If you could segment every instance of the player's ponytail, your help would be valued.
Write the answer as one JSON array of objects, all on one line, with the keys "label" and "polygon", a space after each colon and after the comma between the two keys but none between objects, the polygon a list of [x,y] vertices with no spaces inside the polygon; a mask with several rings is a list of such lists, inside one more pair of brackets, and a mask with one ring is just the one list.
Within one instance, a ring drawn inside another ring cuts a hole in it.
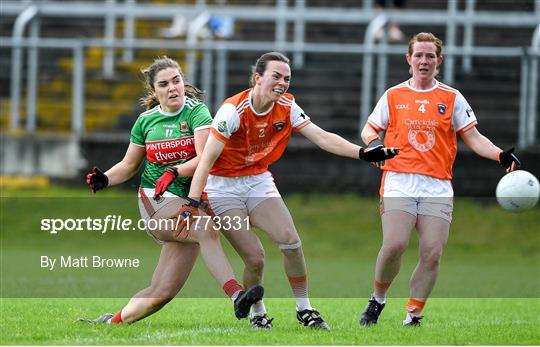
[{"label": "player's ponytail", "polygon": [[148,110],[153,108],[159,104],[159,100],[155,94],[154,87],[155,77],[158,72],[167,68],[171,68],[178,69],[184,82],[185,95],[191,98],[194,98],[202,101],[205,92],[188,83],[184,80],[184,76],[178,63],[174,60],[165,56],[153,60],[155,61],[148,67],[140,70],[144,79],[145,95],[140,100],[140,104]]},{"label": "player's ponytail", "polygon": [[185,95],[191,98],[196,99],[203,101],[204,96],[205,92],[202,90],[196,87],[185,81],[184,82]]}]

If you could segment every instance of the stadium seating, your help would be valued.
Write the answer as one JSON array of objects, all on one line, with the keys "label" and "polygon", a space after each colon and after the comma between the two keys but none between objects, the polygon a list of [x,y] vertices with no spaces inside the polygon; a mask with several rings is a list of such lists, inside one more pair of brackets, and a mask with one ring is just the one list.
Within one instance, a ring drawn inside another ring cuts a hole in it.
[{"label": "stadium seating", "polygon": [[[306,54],[303,68],[293,68],[291,91],[308,114],[322,127],[356,141],[358,133],[362,71],[362,56],[332,52],[327,54]],[[85,126],[87,135],[108,132],[127,132],[141,109],[137,100],[143,94],[139,70],[157,56],[168,55],[178,60],[186,73],[185,51],[169,47],[158,50],[136,49],[134,61],[122,62],[122,50],[115,51],[116,61],[114,78],[105,78],[102,71],[104,48],[86,48],[85,53]],[[460,57],[455,60],[455,79],[453,86],[461,90],[473,107],[479,119],[481,131],[501,146],[506,147],[517,143],[520,77],[520,58],[473,58],[473,72],[462,71]],[[70,50],[42,50],[40,52],[40,79],[37,110],[39,130],[70,132],[73,59]],[[367,25],[307,23],[305,33],[306,42],[362,43]],[[56,19],[43,19],[41,37],[103,37],[102,19]],[[475,45],[486,46],[520,47],[530,45],[533,28],[479,27],[475,29]],[[226,96],[247,88],[251,65],[261,52],[229,52]],[[275,37],[274,23],[237,21],[234,39],[247,41],[264,40]],[[367,185],[373,187],[373,178],[367,178],[360,182],[353,177],[335,180],[345,170],[351,170],[344,162],[322,174],[322,181],[333,187],[338,185],[358,190]],[[499,1],[476,0],[476,9],[496,11],[534,11],[534,3],[526,0]],[[136,24],[136,38],[157,38],[159,31],[171,25],[170,21],[137,19]],[[387,86],[393,85],[408,78],[406,62],[402,56],[390,56]],[[307,161],[304,172],[309,173],[309,161],[327,160],[296,137],[288,151]],[[407,9],[422,9],[445,10],[447,1],[408,0]],[[430,31],[445,39],[445,26],[401,25],[407,37],[419,31]],[[349,0],[311,0],[308,5],[354,8],[361,6],[361,2]],[[1,124],[4,129],[9,121],[9,90],[3,87],[0,91],[1,102],[0,111]],[[300,162],[277,164],[277,169],[285,172],[280,179],[296,182],[301,172],[290,169],[290,165],[304,165]],[[456,164],[457,176],[461,175],[460,169],[476,165],[477,159],[466,150]],[[2,36],[11,36],[14,18],[7,18],[0,23]],[[6,67],[10,62],[10,50],[3,48],[0,52],[0,63]],[[9,86],[9,69],[0,69],[0,84]],[[477,178],[467,180],[473,189],[484,178],[479,174]],[[121,35],[124,23],[119,17],[116,27],[117,36]],[[230,0],[235,4],[251,4],[246,0]],[[287,38],[292,39],[293,27],[288,25]],[[462,28],[458,32],[458,45],[462,44]],[[306,179],[306,187],[296,189],[309,190],[312,183]],[[137,2],[168,3],[164,1],[138,0]],[[538,143],[531,151],[532,155],[539,152]],[[496,166],[490,177],[496,178],[498,173]],[[365,172],[351,169],[360,175]],[[211,110],[215,112],[214,105],[209,104]],[[22,109],[25,104],[23,90]],[[380,96],[374,94],[374,101]],[[328,159],[332,164],[337,161]],[[292,176],[287,178],[289,170]]]}]

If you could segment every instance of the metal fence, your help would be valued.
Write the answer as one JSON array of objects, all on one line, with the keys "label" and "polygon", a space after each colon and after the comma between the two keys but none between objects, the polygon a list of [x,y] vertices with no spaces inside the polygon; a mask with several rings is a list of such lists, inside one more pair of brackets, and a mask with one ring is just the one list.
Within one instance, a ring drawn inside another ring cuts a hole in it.
[{"label": "metal fence", "polygon": [[[212,77],[216,86],[212,105],[219,105],[225,97],[226,77],[228,52],[276,50],[293,53],[295,67],[302,66],[305,53],[344,54],[358,54],[362,59],[362,88],[359,128],[363,126],[372,107],[372,87],[375,80],[377,96],[383,93],[387,82],[387,60],[389,55],[401,55],[407,48],[403,45],[391,45],[385,40],[375,44],[374,33],[391,21],[397,20],[404,25],[417,23],[446,27],[444,82],[453,83],[455,58],[462,57],[463,69],[472,69],[471,58],[475,56],[520,57],[522,63],[518,143],[522,148],[538,142],[536,137],[538,86],[538,61],[540,57],[540,0],[535,0],[535,10],[530,12],[511,12],[475,11],[475,0],[466,0],[465,10],[458,10],[458,0],[448,0],[446,10],[421,10],[387,11],[383,15],[373,10],[372,1],[364,0],[363,5],[356,9],[308,7],[305,0],[296,0],[290,7],[286,0],[276,0],[275,6],[209,5],[199,0],[193,5],[154,5],[138,3],[134,0],[104,0],[102,4],[83,2],[10,1],[2,0],[2,16],[16,16],[12,37],[0,37],[2,46],[11,47],[11,108],[10,129],[19,129],[20,121],[21,78],[23,65],[23,50],[27,50],[27,84],[26,131],[36,131],[36,104],[39,49],[72,49],[74,64],[72,87],[72,130],[78,136],[84,135],[84,49],[91,47],[104,47],[103,74],[110,77],[114,75],[115,65],[114,49],[123,49],[125,62],[133,59],[133,49],[158,49],[172,46],[186,50],[188,80],[196,81],[199,68],[195,58],[196,52],[203,52],[200,75],[203,89],[210,90]],[[229,16],[233,19],[275,23],[275,36],[266,41],[215,41],[210,38],[203,41],[197,40],[197,34],[209,15]],[[105,38],[101,39],[91,38],[40,38],[40,19],[47,18],[103,18]],[[305,27],[307,23],[365,24],[367,28],[363,43],[351,44],[325,43],[311,43],[305,41]],[[473,45],[474,30],[478,27],[513,27],[536,28],[529,47],[481,47]],[[135,38],[134,22],[138,19],[171,19],[179,14],[191,19],[185,40],[155,39]],[[115,31],[116,20],[124,19],[124,30],[120,38]],[[286,27],[291,22],[294,28],[292,41],[287,41]],[[463,27],[463,46],[457,46],[457,30]],[[374,59],[377,58],[377,69],[372,76]],[[30,25],[29,35],[26,39],[23,32]],[[213,62],[215,58],[217,64],[214,77]]]}]

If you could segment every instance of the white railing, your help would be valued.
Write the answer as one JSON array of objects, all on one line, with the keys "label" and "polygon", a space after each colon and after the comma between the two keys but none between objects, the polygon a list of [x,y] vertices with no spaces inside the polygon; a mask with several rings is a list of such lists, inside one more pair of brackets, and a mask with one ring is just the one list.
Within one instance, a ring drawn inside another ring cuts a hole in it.
[{"label": "white railing", "polygon": [[534,31],[531,43],[531,50],[525,51],[522,57],[520,97],[519,122],[518,135],[518,148],[524,148],[533,144],[536,142],[537,126],[538,85],[539,81],[538,74],[539,74],[538,67],[540,56],[540,22]]},{"label": "white railing", "polygon": [[[28,47],[28,81],[37,81],[37,59],[38,49],[72,49],[74,60],[72,115],[74,132],[78,135],[84,134],[84,50],[88,47],[105,47],[103,67],[105,76],[114,76],[114,49],[124,49],[123,59],[127,61],[133,58],[133,49],[158,49],[169,47],[186,50],[189,58],[199,51],[204,52],[201,73],[202,87],[207,90],[211,89],[213,61],[217,62],[215,81],[216,87],[213,104],[219,106],[225,95],[227,60],[227,53],[231,51],[258,51],[279,50],[293,53],[295,66],[302,66],[304,53],[344,54],[351,53],[364,55],[362,86],[360,127],[364,124],[372,105],[372,72],[373,56],[377,55],[378,67],[376,75],[377,94],[380,95],[386,86],[387,65],[386,60],[389,55],[402,54],[407,50],[405,45],[390,45],[384,40],[376,45],[373,37],[376,30],[391,21],[398,21],[403,25],[413,24],[438,25],[446,27],[445,54],[445,82],[452,82],[454,74],[454,60],[456,56],[463,57],[463,66],[466,70],[471,68],[471,56],[522,57],[527,81],[522,83],[520,109],[520,124],[526,124],[521,127],[519,143],[523,147],[536,142],[536,109],[538,74],[540,6],[540,0],[535,0],[535,11],[506,13],[474,10],[474,0],[467,0],[464,12],[457,9],[457,0],[448,0],[448,10],[426,11],[418,10],[386,11],[385,15],[377,17],[378,13],[371,10],[372,1],[364,0],[364,6],[357,9],[314,8],[306,6],[305,0],[296,0],[294,6],[289,7],[286,0],[277,0],[276,6],[262,6],[206,5],[204,1],[198,1],[196,5],[163,5],[137,4],[135,0],[126,0],[121,4],[113,0],[105,0],[104,6],[83,2],[22,2],[2,0],[2,12],[4,16],[17,16],[12,37],[1,37],[2,45],[12,48],[11,102],[12,106],[10,128],[19,128],[19,111],[21,87],[22,49]],[[170,19],[179,14],[192,19],[199,18],[209,15],[224,15],[233,17],[237,20],[268,21],[275,23],[275,35],[271,40],[257,42],[196,40],[196,31],[204,20],[192,21],[190,34],[186,40],[141,39],[134,36],[134,22],[138,19]],[[39,19],[46,17],[65,17],[104,18],[105,39],[79,39],[39,38]],[[473,29],[480,26],[487,27],[537,27],[531,47],[473,47]],[[304,31],[307,23],[367,24],[368,28],[363,44],[311,43],[305,42]],[[35,110],[37,86],[32,82],[28,87],[26,129],[31,132],[35,130]],[[125,18],[123,38],[115,38],[114,24],[118,18]],[[197,65],[193,58],[188,69],[188,75],[194,83],[197,76]],[[459,26],[464,28],[464,46],[456,46],[456,33]],[[294,36],[292,42],[286,41],[286,27],[288,23],[294,23]],[[22,38],[27,23],[31,23],[30,39]]]}]

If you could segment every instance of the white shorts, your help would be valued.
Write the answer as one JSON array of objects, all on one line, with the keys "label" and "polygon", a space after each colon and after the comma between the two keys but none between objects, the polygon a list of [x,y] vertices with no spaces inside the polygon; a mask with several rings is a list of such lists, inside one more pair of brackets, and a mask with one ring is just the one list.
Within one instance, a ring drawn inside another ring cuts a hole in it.
[{"label": "white shorts", "polygon": [[[154,200],[153,198],[155,190],[152,188],[139,188],[138,195],[138,204],[141,217],[148,223],[149,219],[156,218],[166,219],[174,215],[175,212],[178,211],[183,204],[188,202],[184,199],[167,191],[163,195],[158,201]],[[151,230],[147,226],[146,230],[147,234],[160,244],[164,242],[155,237]]]},{"label": "white shorts", "polygon": [[450,180],[444,180],[420,174],[413,174],[384,171],[381,184],[381,191],[380,210],[381,214],[391,210],[402,210],[415,216],[420,215],[427,215],[442,218],[450,222],[452,221],[453,203],[453,189]]},{"label": "white shorts", "polygon": [[204,191],[207,195],[208,200],[215,215],[219,215],[231,209],[247,209],[248,213],[262,202],[269,198],[276,197],[281,197],[270,172],[267,171],[261,174],[245,176],[231,177],[209,175]]}]

